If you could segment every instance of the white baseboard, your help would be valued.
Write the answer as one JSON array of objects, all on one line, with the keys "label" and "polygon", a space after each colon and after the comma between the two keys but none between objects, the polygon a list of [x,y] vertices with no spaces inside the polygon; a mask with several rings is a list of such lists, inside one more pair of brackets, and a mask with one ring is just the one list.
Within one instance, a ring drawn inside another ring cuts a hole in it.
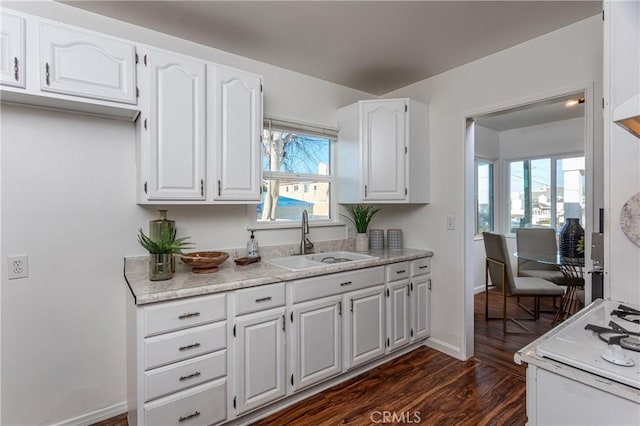
[{"label": "white baseboard", "polygon": [[455,358],[459,360],[464,361],[464,357],[460,348],[452,345],[448,343],[433,337],[431,337],[425,342],[425,346],[426,346],[439,351]]},{"label": "white baseboard", "polygon": [[53,426],[87,426],[122,414],[127,413],[127,402],[123,400],[123,402],[88,413],[54,424]]},{"label": "white baseboard", "polygon": [[474,287],[473,292],[474,295],[477,294],[481,293],[485,291],[485,286],[483,283],[482,285],[478,287]]}]

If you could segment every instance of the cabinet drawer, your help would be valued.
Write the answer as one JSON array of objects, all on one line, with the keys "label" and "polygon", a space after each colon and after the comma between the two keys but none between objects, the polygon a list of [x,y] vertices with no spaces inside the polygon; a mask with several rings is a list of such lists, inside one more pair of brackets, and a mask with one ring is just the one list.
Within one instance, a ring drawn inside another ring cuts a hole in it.
[{"label": "cabinet drawer", "polygon": [[409,267],[409,262],[402,262],[398,263],[387,265],[386,269],[387,277],[387,281],[390,282],[402,279],[408,278],[410,270]]},{"label": "cabinet drawer", "polygon": [[144,346],[144,352],[145,370],[208,353],[226,348],[226,321],[205,325],[152,337],[145,339]]},{"label": "cabinet drawer", "polygon": [[421,258],[423,259],[418,259],[411,262],[411,272],[412,276],[424,275],[430,273],[430,258]]},{"label": "cabinet drawer", "polygon": [[156,398],[196,385],[215,379],[222,377],[226,375],[226,350],[222,350],[217,352],[155,369],[144,373],[145,401],[149,401]]},{"label": "cabinet drawer", "polygon": [[276,283],[278,284],[267,285],[243,290],[239,290],[236,292],[237,300],[237,310],[236,314],[239,315],[258,311],[275,307],[283,306],[285,303],[285,283]]},{"label": "cabinet drawer", "polygon": [[149,403],[145,404],[144,409],[145,415],[144,424],[150,426],[156,425],[161,426],[185,425],[192,426],[205,426],[221,422],[227,419],[226,406],[226,379],[220,379],[215,381],[200,385]]},{"label": "cabinet drawer", "polygon": [[295,303],[350,291],[370,287],[384,283],[384,266],[373,268],[321,276],[295,281],[293,283],[293,303]]},{"label": "cabinet drawer", "polygon": [[226,294],[215,294],[217,295],[204,296],[159,304],[146,307],[143,308],[143,332],[144,336],[148,336],[198,325],[221,320],[226,319]]}]

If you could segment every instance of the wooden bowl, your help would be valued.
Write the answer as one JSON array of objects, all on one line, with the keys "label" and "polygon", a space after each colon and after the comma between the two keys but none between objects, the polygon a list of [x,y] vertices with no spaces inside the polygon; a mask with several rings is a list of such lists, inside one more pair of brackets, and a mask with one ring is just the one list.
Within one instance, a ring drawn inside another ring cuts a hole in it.
[{"label": "wooden bowl", "polygon": [[192,267],[192,272],[195,273],[202,274],[215,272],[218,270],[218,266],[226,261],[229,256],[228,252],[210,251],[201,251],[197,252],[187,253],[181,256],[181,260],[187,265]]}]

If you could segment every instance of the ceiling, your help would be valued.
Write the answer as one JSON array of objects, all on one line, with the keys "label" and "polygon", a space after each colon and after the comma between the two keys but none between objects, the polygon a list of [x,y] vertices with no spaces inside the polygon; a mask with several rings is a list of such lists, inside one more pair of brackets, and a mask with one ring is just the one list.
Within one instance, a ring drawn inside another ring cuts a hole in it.
[{"label": "ceiling", "polygon": [[68,5],[169,34],[239,55],[292,70],[376,95],[381,95],[459,66],[600,13],[601,0],[590,1],[278,1],[63,1]]},{"label": "ceiling", "polygon": [[584,97],[584,93],[574,93],[530,104],[520,107],[485,115],[478,117],[473,117],[476,124],[483,127],[491,129],[498,132],[522,128],[581,117],[585,116],[585,104],[581,103],[568,107],[564,105],[567,100],[576,100]]}]

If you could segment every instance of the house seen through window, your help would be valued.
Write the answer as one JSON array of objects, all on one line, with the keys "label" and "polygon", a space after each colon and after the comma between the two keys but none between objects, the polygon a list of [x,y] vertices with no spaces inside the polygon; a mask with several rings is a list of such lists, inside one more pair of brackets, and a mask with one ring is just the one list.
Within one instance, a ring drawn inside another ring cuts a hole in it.
[{"label": "house seen through window", "polygon": [[550,158],[527,159],[509,162],[509,232],[514,233],[516,228],[523,227],[550,227],[560,231],[565,222],[565,218],[580,218],[581,225],[585,223],[585,157],[561,158]]},{"label": "house seen through window", "polygon": [[336,138],[333,131],[320,129],[310,129],[304,125],[297,129],[295,124],[287,123],[282,124],[273,120],[266,120],[263,132],[263,141],[261,202],[256,211],[258,223],[300,221],[303,210],[307,210],[310,221],[327,221],[332,219],[331,189],[332,179],[332,143]]}]

